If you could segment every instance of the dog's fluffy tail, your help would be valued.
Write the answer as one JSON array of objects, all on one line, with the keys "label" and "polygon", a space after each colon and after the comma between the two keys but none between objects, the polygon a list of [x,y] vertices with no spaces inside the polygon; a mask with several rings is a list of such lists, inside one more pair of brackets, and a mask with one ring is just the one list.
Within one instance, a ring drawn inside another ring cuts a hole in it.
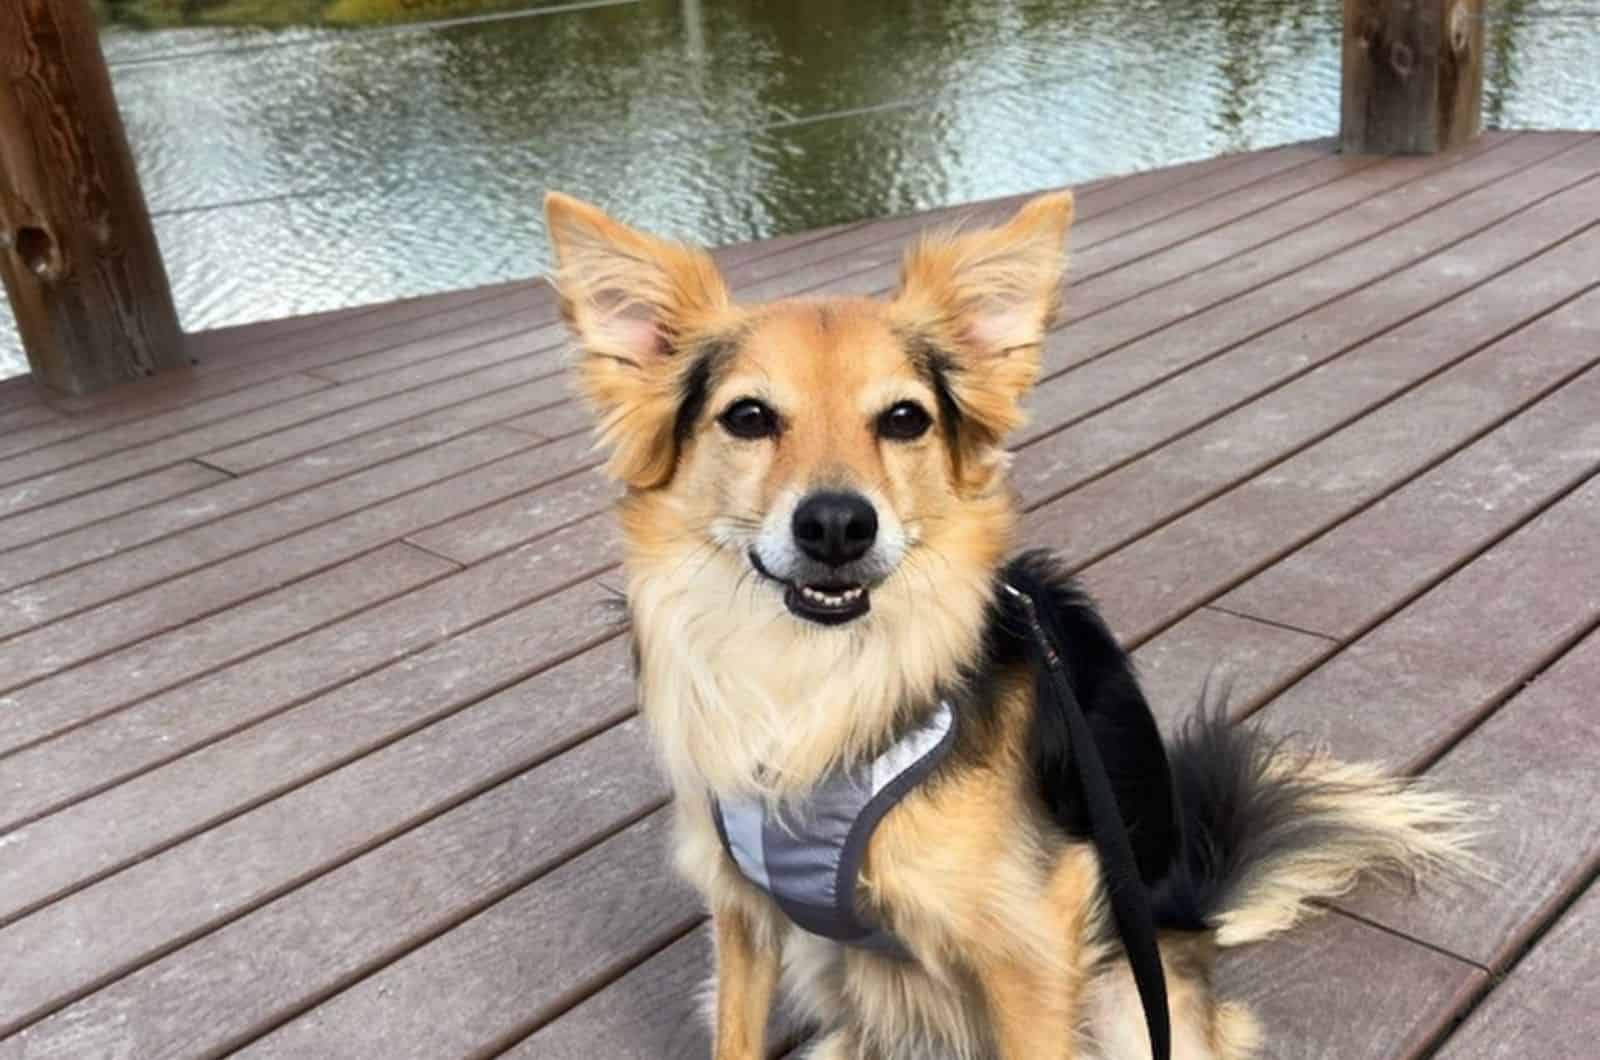
[{"label": "dog's fluffy tail", "polygon": [[1376,874],[1413,880],[1426,869],[1472,867],[1466,804],[1415,781],[1389,775],[1372,765],[1340,763],[1320,754],[1292,750],[1254,726],[1229,724],[1223,710],[1202,708],[1173,742],[1169,754],[1183,831],[1173,871],[1154,889],[1153,902],[1158,922],[1165,927],[1214,930],[1218,944],[1227,947],[1259,941],[1290,927],[1315,910],[1311,902],[1343,895],[1365,876]]}]

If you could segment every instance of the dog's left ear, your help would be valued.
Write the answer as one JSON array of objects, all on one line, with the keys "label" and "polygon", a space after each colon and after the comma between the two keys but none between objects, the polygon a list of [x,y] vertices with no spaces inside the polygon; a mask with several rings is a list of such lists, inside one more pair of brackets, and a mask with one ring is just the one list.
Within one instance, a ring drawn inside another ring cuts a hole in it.
[{"label": "dog's left ear", "polygon": [[921,355],[934,358],[959,413],[962,454],[982,466],[985,452],[996,448],[1024,419],[1019,401],[1038,377],[1043,338],[1054,318],[1066,264],[1066,237],[1074,215],[1074,200],[1069,190],[1030,199],[1008,223],[992,229],[923,238],[905,257],[899,290],[891,306],[898,328],[919,343]]},{"label": "dog's left ear", "polygon": [[546,218],[557,262],[554,280],[563,314],[583,352],[578,376],[583,390],[600,415],[602,439],[613,450],[607,471],[636,489],[661,486],[670,479],[677,460],[676,420],[696,359],[688,354],[696,336],[708,333],[729,308],[728,290],[710,257],[703,251],[647,235],[619,223],[592,205],[552,191],[545,199]]}]

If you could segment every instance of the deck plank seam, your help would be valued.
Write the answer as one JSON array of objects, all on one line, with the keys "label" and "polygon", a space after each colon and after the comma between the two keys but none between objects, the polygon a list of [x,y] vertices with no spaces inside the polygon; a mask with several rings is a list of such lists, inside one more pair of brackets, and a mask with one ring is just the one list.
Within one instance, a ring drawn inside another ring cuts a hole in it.
[{"label": "deck plank seam", "polygon": [[[295,892],[454,809],[554,760],[558,756],[627,722],[637,713],[633,710],[558,743],[514,769],[508,768],[494,778],[368,838],[363,842],[230,910],[227,914],[169,940],[163,946],[143,954],[58,999],[0,1025],[0,1040],[9,1037],[159,960]],[[568,863],[664,808],[671,801],[661,797],[622,817],[563,854],[547,857],[532,871],[526,871],[487,892],[425,937],[408,940],[399,948],[326,992],[328,998],[364,979]],[[0,928],[98,883],[135,864],[157,856],[333,772],[445,718],[448,714],[408,729],[405,733],[307,778],[264,795],[133,860],[31,907],[26,913],[0,921]],[[459,709],[468,709],[495,692],[487,692]],[[314,1006],[302,1006],[285,1018],[284,1023]],[[236,1051],[249,1041],[229,1045],[223,1052]],[[505,688],[535,675],[530,673],[508,683]]]},{"label": "deck plank seam", "polygon": [[[184,457],[140,472],[136,475],[110,483],[105,483],[66,497],[56,498],[44,504],[0,515],[0,525],[11,519],[34,515],[58,504],[73,500],[79,500],[87,495],[109,487],[129,482],[139,478],[169,472],[186,464],[199,462],[192,457]],[[186,496],[215,483],[206,483],[184,491],[80,524],[86,526],[112,519],[131,511],[136,511],[180,497]],[[26,547],[41,539],[34,537],[14,544],[0,547],[0,556],[16,548]],[[50,530],[45,536],[53,536],[64,531]],[[219,467],[210,469],[214,471],[223,471]]]},{"label": "deck plank seam", "polygon": [[1409,934],[1392,926],[1331,903],[1319,903],[1319,907],[1328,915],[1344,918],[1434,953],[1453,962],[1465,965],[1488,976],[1494,976],[1493,969],[1447,948]]},{"label": "deck plank seam", "polygon": [[[584,522],[607,516],[615,505],[608,501],[605,505],[582,512],[550,527],[541,529],[538,534],[492,550],[472,559],[469,566],[474,566],[500,558],[552,534],[567,530]],[[456,514],[426,529],[432,529],[450,522],[470,517],[495,506],[529,496],[538,488],[515,493]],[[603,466],[603,460],[578,467],[555,481],[564,481],[580,474],[599,471]]]},{"label": "deck plank seam", "polygon": [[412,539],[411,534],[395,539],[396,543],[408,546],[432,558],[450,565],[454,571],[466,570],[467,564],[436,551],[419,542]]},{"label": "deck plank seam", "polygon": [[[573,647],[543,659],[523,671],[450,708],[416,719],[357,749],[343,753],[308,774],[266,790],[203,821],[180,830],[136,854],[108,864],[12,912],[0,916],[0,930],[148,860],[231,821],[425,729],[471,708],[487,698],[613,641],[621,634],[614,630],[586,640]],[[628,713],[585,733],[584,737],[557,743],[563,752],[632,717],[632,707]],[[399,834],[422,822],[416,821],[386,838]],[[391,658],[380,670],[401,660]],[[556,756],[552,753],[540,759],[544,762]],[[12,1032],[0,1027],[0,1037]]]},{"label": "deck plank seam", "polygon": [[[240,438],[235,438],[194,455],[205,456],[270,437],[284,431],[346,416],[375,404],[417,394],[446,383],[458,383],[476,374],[507,370],[508,366],[527,363],[545,354],[548,349],[513,356],[487,365],[460,365],[460,371],[389,392]],[[231,417],[226,416],[158,437],[145,440],[129,449],[113,450],[1,484],[6,490],[107,458],[151,447],[224,422]],[[316,389],[250,409],[249,414],[254,415],[314,396],[332,394],[345,387],[354,387],[367,383],[365,379],[339,383],[308,376],[320,384]],[[146,474],[152,469],[148,468],[6,513],[7,518],[91,493]],[[483,397],[487,390],[429,409],[429,414]],[[451,352],[458,353],[515,336],[499,336]],[[562,370],[558,368],[553,372],[540,374],[515,385],[544,381]],[[418,416],[409,415],[372,429],[404,422]],[[191,458],[182,456],[173,462]]]},{"label": "deck plank seam", "polygon": [[[240,478],[240,474],[210,462],[203,455],[189,458],[186,462],[193,463],[224,475],[231,479]],[[23,547],[19,545],[13,547]]]},{"label": "deck plank seam", "polygon": [[[1322,301],[1286,316],[1232,341],[1204,357],[1140,387],[1106,404],[1073,416],[1019,445],[1018,450],[1033,446],[1046,439],[1230,352],[1235,348],[1256,340],[1284,326],[1448,252],[1460,244],[1541,205],[1551,198],[1571,191],[1596,177],[1583,176],[1502,216],[1356,286],[1341,290]],[[1478,193],[1512,179],[1531,168],[1549,163],[1568,151],[1578,150],[1579,144],[1531,161],[1527,165],[1404,218],[1380,232],[1371,233],[1316,259],[1257,285],[1224,298],[1197,312],[1206,312],[1246,297],[1267,286],[1285,281],[1387,233],[1440,211],[1464,196]],[[1069,375],[1117,353],[1127,347],[1182,325],[1187,316],[1117,343],[1093,356],[1042,376],[1036,385],[1041,385]],[[1433,306],[1400,323],[1437,308]]]},{"label": "deck plank seam", "polygon": [[[420,589],[459,572],[459,565],[453,565],[432,576],[409,585],[354,612],[329,619],[312,626],[301,628],[279,640],[260,644],[235,657],[186,674],[169,684],[141,693],[132,699],[0,750],[0,761],[124,711],[144,701],[246,661],[288,643]],[[7,695],[71,670],[169,633],[342,566],[403,543],[391,540],[297,578],[267,588],[207,613],[168,626],[132,641],[117,645],[75,661],[71,664],[4,690]],[[0,928],[10,921],[0,917]]]},{"label": "deck plank seam", "polygon": [[[1374,199],[1394,193],[1509,146],[1513,139],[1507,138],[1496,141],[1476,142],[1470,147],[1443,157],[1419,174],[1392,186],[1377,190],[1358,200],[1298,224],[1282,229],[1274,235],[1221,257],[1211,259],[1202,267],[1109,302],[1097,305],[1090,312],[1061,321],[1051,329],[1051,333],[1063,332],[1073,324],[1111,310],[1150,293],[1191,279],[1316,226],[1326,225],[1330,217],[1345,211],[1358,209]],[[1279,199],[1198,234],[1195,238],[1200,238],[1256,218],[1263,213],[1382,168],[1396,166],[1400,160],[1381,159],[1334,177],[1330,180]],[[1072,280],[1066,290],[1069,303],[1073,287],[1120,271],[1127,266],[1184,245],[1191,240],[1185,239],[1163,247],[1154,252]],[[1275,281],[1275,277],[1197,310],[1202,312]],[[1366,240],[1371,236],[1357,238],[1322,257],[1330,256]],[[1319,258],[1280,275],[1289,276],[1323,259]],[[1073,371],[1078,365],[1072,365],[1040,380]],[[1424,210],[1397,223],[1405,223],[1429,212]],[[1154,333],[1158,328],[1137,337],[1133,341]],[[1461,194],[1470,194],[1479,188],[1473,188]]]},{"label": "deck plank seam", "polygon": [[1246,612],[1237,608],[1223,606],[1215,602],[1211,602],[1192,609],[1195,611],[1208,610],[1293,633],[1314,638],[1330,645],[1340,645],[1340,640],[1334,636],[1278,620]]},{"label": "deck plank seam", "polygon": [[[1545,248],[1515,261],[1452,295],[1418,310],[1370,335],[1341,347],[1318,360],[1311,362],[1268,387],[1223,408],[1177,433],[1055,491],[1045,494],[1023,506],[1024,513],[1031,513],[1057,503],[1086,486],[1158,451],[1164,449],[1320,369],[1333,365],[1351,353],[1426,315],[1436,312],[1469,295],[1478,288],[1517,269],[1525,267],[1544,254],[1600,228],[1598,220]],[[1222,356],[1247,342],[1253,341],[1299,318],[1302,314],[1297,314],[1227,346],[1222,350],[1168,374],[1149,384],[1140,387],[1072,420],[1068,425],[1075,425],[1113,410],[1133,399]],[[1402,395],[1481,350],[1486,343],[1481,343],[1396,393]],[[1498,341],[1576,298],[1593,290],[1592,286],[1496,335],[1492,341]],[[1161,527],[1158,525],[1102,550],[1087,562],[1095,562],[1139,537]],[[1340,429],[1387,403],[1389,398],[1355,416],[1341,421],[1335,429]],[[1314,308],[1324,308],[1332,302],[1359,292],[1364,286],[1342,294]],[[1198,504],[1173,514],[1166,523],[1185,514]],[[1579,183],[1595,182],[1600,186],[1600,176],[1585,179]],[[1402,267],[1410,268],[1428,259],[1423,258]],[[1390,273],[1372,282],[1379,282],[1395,274]],[[1332,431],[1318,435],[1310,445]],[[1214,499],[1215,493],[1205,499]],[[1272,466],[1282,460],[1274,460]]]},{"label": "deck plank seam", "polygon": [[[255,727],[305,704],[429,650],[584,583],[595,580],[620,567],[615,561],[583,571],[532,595],[464,624],[442,639],[423,642],[401,653],[386,657],[367,668],[306,694],[289,699],[272,710],[231,729],[223,736],[213,736],[189,746],[155,764],[148,765],[102,786],[93,794],[99,794],[186,756],[221,739]],[[461,572],[443,572],[440,577],[401,591],[386,600],[295,633],[282,642],[262,648],[208,670],[191,675],[166,688],[152,692],[33,741],[26,746],[34,746],[131,708],[149,699],[239,664],[283,645],[297,641],[330,627],[355,620],[361,614]],[[6,834],[92,796],[76,795],[55,808],[29,817],[24,824],[6,824],[0,827],[0,834]],[[8,757],[27,748],[11,748],[0,758]],[[1,928],[19,917],[0,918]],[[610,637],[596,643],[606,643]]]},{"label": "deck plank seam", "polygon": [[[1370,634],[1453,576],[1463,570],[1600,476],[1600,461],[1572,481],[1533,506],[1502,530],[1435,571],[1410,591],[1390,602],[1370,619],[1335,639],[1337,648],[1307,661],[1261,692],[1256,702],[1243,712],[1242,717],[1248,717],[1269,706],[1271,701],[1301,682],[1326,663]],[[1216,598],[1220,599],[1240,585],[1287,558],[1432,470],[1481,438],[1481,435],[1432,463],[1416,475],[1396,484],[1301,542],[1252,567],[1250,571],[1217,592]],[[1448,753],[1460,741],[1456,740],[1424,759],[1418,768],[1429,768]],[[1151,634],[1152,638],[1179,621],[1175,620]],[[1594,370],[1600,363],[1597,359],[1583,371]],[[1535,399],[1520,411],[1524,411],[1543,397]],[[1500,698],[1510,698],[1520,687]],[[1471,725],[1476,729],[1486,717]],[[1507,420],[1521,413],[1515,412]]]},{"label": "deck plank seam", "polygon": [[[567,991],[549,1003],[550,1011],[536,1019],[525,1021],[517,1027],[508,1030],[472,1053],[471,1060],[493,1060],[510,1051],[581,1004],[612,985],[642,964],[682,941],[709,922],[704,912],[694,915],[681,930],[671,932],[644,949],[631,953],[581,985]],[[769,1056],[782,1049],[782,1042],[766,1050]]]},{"label": "deck plank seam", "polygon": [[[325,697],[441,645],[459,638],[591,580],[603,586],[599,579],[620,566],[614,563],[584,571],[563,582],[460,626],[442,639],[423,642],[300,695],[290,697],[265,712],[191,742],[164,756],[156,756],[135,770],[115,775],[89,789],[81,790],[42,809],[0,823],[0,836],[11,833],[188,757],[208,747],[268,723],[319,698]],[[0,760],[102,721],[154,698],[335,626],[356,621],[360,615],[460,573],[454,570],[425,583],[418,584],[351,614],[344,614],[207,671],[188,676],[171,686],[145,695],[1,754]],[[579,656],[623,635],[619,631],[562,658],[556,665]],[[24,914],[0,918],[0,929],[20,918]]]},{"label": "deck plank seam", "polygon": [[1590,636],[1600,631],[1600,610],[1596,610],[1587,622],[1546,649],[1543,654],[1526,663],[1507,683],[1507,687],[1499,694],[1488,699],[1455,729],[1418,754],[1410,765],[1413,771],[1424,772],[1441,760],[1453,749],[1479,729],[1519,694]]},{"label": "deck plank seam", "polygon": [[[330,357],[322,366],[385,352],[417,343],[441,340],[458,333],[492,325],[503,319],[522,313],[537,314],[539,307],[517,305],[529,292],[520,289],[494,294],[454,308],[449,313],[460,313],[475,306],[486,309],[499,302],[511,307],[508,311],[488,312],[463,322],[441,326],[437,329],[416,330],[423,317],[383,321],[370,330],[351,335],[331,338],[324,336],[313,342],[291,343],[280,346],[268,341],[250,355],[240,355],[236,359],[239,363],[224,363],[235,359],[220,354],[196,367],[197,373],[203,376],[219,375],[249,366],[262,358],[314,358],[325,353]],[[374,340],[385,344],[372,346],[366,344]]]},{"label": "deck plank seam", "polygon": [[[218,556],[168,576],[99,599],[56,615],[48,620],[0,636],[0,645],[84,613],[154,589],[163,584],[201,572],[340,521],[356,517],[373,509],[439,486],[453,478],[469,473],[479,473],[509,461],[525,457],[530,452],[554,443],[535,443],[463,468],[450,471],[442,477],[428,480],[370,501],[362,505],[274,537],[264,539],[246,548]],[[63,576],[94,563],[107,562],[136,548],[144,548],[176,536],[203,528],[303,494],[311,490],[323,488],[358,474],[364,474],[404,459],[410,459],[461,438],[488,431],[501,429],[498,423],[490,423],[464,432],[451,438],[371,464],[297,490],[286,492],[154,538],[127,549],[120,549],[106,556],[102,556],[6,588],[6,592]],[[436,521],[407,531],[403,534],[319,569],[326,570],[358,558],[407,536],[424,532],[442,523],[477,510],[480,505],[443,515]],[[235,479],[258,473],[271,465],[241,473],[214,465],[201,458],[192,458],[186,462],[197,463],[228,475]],[[558,472],[537,482],[530,488],[542,488],[564,480],[585,467]],[[197,615],[176,625],[126,643],[133,644],[207,616]],[[0,687],[0,692],[9,692],[50,676],[46,674],[19,685]],[[304,576],[297,576],[275,586],[271,591],[304,580]],[[49,673],[57,673],[77,666],[90,659],[82,659]],[[539,412],[540,408],[518,412],[519,416]],[[224,610],[243,603],[243,599],[224,606]],[[446,560],[451,564],[459,566],[458,560]],[[525,437],[519,432],[513,432],[518,439]],[[298,454],[289,460],[297,459],[306,454]],[[171,497],[153,503],[165,503]],[[0,752],[1,759],[8,752]]]},{"label": "deck plank seam", "polygon": [[1499,970],[1489,969],[1485,985],[1456,1016],[1442,1027],[1430,1040],[1419,1055],[1420,1060],[1430,1060],[1437,1055],[1466,1023],[1473,1013],[1483,1006],[1496,991],[1500,989],[1538,944],[1587,893],[1600,879],[1600,859],[1596,859],[1591,865],[1587,876],[1538,926]]},{"label": "deck plank seam", "polygon": [[[1591,285],[1554,306],[1477,346],[1376,404],[1338,422],[1328,429],[1276,456],[1268,462],[1256,467],[1135,533],[1073,565],[1074,571],[1080,571],[1154,533],[1354,424],[1479,353],[1485,348],[1557,311],[1570,302],[1600,289],[1600,285]],[[1252,569],[1251,573],[1229,582],[1226,588],[1195,607],[1207,606],[1258,573],[1400,489],[1573,380],[1600,365],[1599,356],[1564,376],[1485,428],[1474,432],[1466,441],[1453,446],[1437,459],[1429,461],[1418,470],[1397,480],[1358,507],[1318,530],[1304,542],[1275,554],[1271,560]],[[1167,630],[1189,612],[1185,612],[1127,641],[1131,650]],[[1306,630],[1326,639],[1333,635]]]},{"label": "deck plank seam", "polygon": [[[451,916],[447,925],[408,941],[405,947],[363,967],[359,973],[343,977],[337,988],[321,992],[314,1003],[299,1005],[265,1023],[249,1037],[227,1046],[218,1056],[234,1053],[273,1032],[379,972],[552,873],[666,809],[672,800],[663,798],[654,800],[616,820],[561,857],[548,859],[534,872],[526,872],[487,892],[479,901],[469,904],[459,916]],[[652,948],[651,956],[689,934],[706,920],[702,913],[682,930],[670,932],[672,937],[666,945]],[[553,1021],[595,991],[586,991],[583,997],[563,1006]],[[489,1053],[477,1054],[491,1056],[514,1046],[514,1041]],[[607,985],[625,973],[627,969],[606,979]]]},{"label": "deck plank seam", "polygon": [[[1156,227],[1192,210],[1202,208],[1230,195],[1276,182],[1304,168],[1321,163],[1338,155],[1330,150],[1272,170],[1238,184],[1232,185],[1153,217],[1130,228],[1120,231],[1114,238],[1120,238],[1131,235]],[[1128,202],[1102,215],[1096,215],[1098,219],[1114,216],[1119,211],[1137,204]],[[1298,145],[1287,145],[1276,150],[1282,153],[1306,149]],[[1081,250],[1100,244],[1086,244]]]},{"label": "deck plank seam", "polygon": [[[406,833],[426,821],[418,821],[406,828],[363,845],[349,857],[304,873],[268,891],[233,911],[230,915],[166,940],[163,945],[94,978],[81,986],[0,1025],[0,1041],[13,1036],[181,949],[226,928],[235,921],[291,894]],[[549,859],[533,874],[513,887],[506,884],[490,893],[497,895],[493,901],[485,901],[470,914],[476,915],[531,883],[552,872],[663,808],[668,803],[662,800],[650,808],[632,815],[631,819],[597,836],[569,856]],[[328,992],[328,997],[334,996],[410,952],[409,948],[404,952],[388,956],[384,962]],[[239,1050],[260,1034],[226,1046],[218,1055]],[[428,939],[447,933],[471,917],[460,917]]]},{"label": "deck plank seam", "polygon": [[[382,311],[389,307],[380,305],[370,321],[371,327],[333,336],[319,333],[324,330],[314,328],[282,338],[268,337],[249,347],[230,348],[210,353],[198,368],[202,374],[230,370],[266,356],[281,357],[291,355],[313,354],[318,351],[377,337],[382,341],[386,333],[399,332],[431,321],[439,312],[426,312],[419,298],[416,315],[394,316]],[[517,287],[509,289],[496,288],[451,307],[446,314],[456,314],[468,309],[513,306],[535,312],[537,305],[518,306],[532,291]],[[439,337],[506,313],[494,312],[488,316],[464,325],[443,327],[437,330],[426,330],[414,337],[419,339]]]},{"label": "deck plank seam", "polygon": [[555,435],[547,434],[530,427],[523,426],[516,422],[526,418],[527,414],[519,414],[497,424],[505,429],[525,434],[542,442],[555,442],[571,436],[574,432]]},{"label": "deck plank seam", "polygon": [[[475,466],[472,470],[558,442],[571,436],[574,432],[551,438],[511,426],[510,421],[546,410],[546,406],[516,411],[508,416],[463,429],[459,432],[308,484],[281,492],[249,504],[118,549],[112,553],[70,564],[24,581],[5,585],[4,591],[29,585],[112,558],[122,552],[159,542],[186,532],[206,527],[241,514],[390,465],[402,460],[411,459],[476,434],[508,433],[518,438],[531,438],[535,443]],[[197,463],[235,479],[247,478],[306,458],[328,449],[356,442],[376,434],[394,430],[399,424],[392,424],[372,429],[242,473],[230,471],[199,458],[181,462]],[[197,492],[224,484],[213,481],[190,490],[78,524],[66,531],[55,531],[56,534],[73,533],[193,495]],[[339,519],[405,495],[397,492],[328,520]],[[0,559],[8,552],[38,546],[40,538],[0,548]],[[439,478],[416,488],[427,488],[445,480]],[[539,488],[555,480],[540,480],[533,488]],[[452,406],[446,406],[436,411],[448,411]]]},{"label": "deck plank seam", "polygon": [[[238,416],[254,414],[294,401],[332,392],[337,386],[299,371],[290,371],[262,382],[280,383],[295,376],[315,385],[296,393],[241,410],[233,410],[165,434],[143,439],[125,447],[114,448],[77,458],[69,457],[67,462],[0,481],[0,495],[37,481],[97,461],[152,447],[161,442],[219,424]],[[7,518],[125,481],[150,469],[129,475],[39,503],[7,510],[3,516]],[[0,465],[29,456],[39,459],[38,454],[57,445],[71,446],[103,431],[97,429],[78,436],[49,442],[38,447],[9,454],[1,461]],[[248,388],[226,394],[207,395],[199,404],[226,398]],[[160,412],[157,416],[185,412],[194,406],[180,406]],[[136,424],[138,419],[110,425],[103,430],[110,431]],[[0,468],[0,475],[9,474]]]},{"label": "deck plank seam", "polygon": [[[510,427],[505,420],[496,420],[466,429],[461,432],[410,450],[405,451],[310,484],[280,493],[266,499],[221,515],[139,542],[134,547],[140,547],[198,527],[206,526],[239,512],[248,511],[287,497],[294,496],[309,490],[434,449],[474,433],[503,429],[519,434],[528,433]],[[157,473],[185,463],[196,463],[235,479],[244,478],[314,454],[328,448],[353,442],[387,430],[392,430],[398,425],[390,424],[372,429],[283,460],[242,473],[237,473],[207,462],[201,457],[188,458],[173,465],[140,473],[136,478]],[[76,524],[67,530],[56,530],[51,532],[52,536],[84,530],[164,504],[176,501],[221,484],[213,481],[179,493],[167,496]],[[8,585],[7,589],[30,584],[110,557],[102,556],[63,567],[37,578],[31,578],[26,581]],[[35,538],[0,547],[0,559],[8,552],[36,546],[41,539]],[[505,419],[513,419],[530,414],[532,410],[516,412]],[[69,499],[65,498],[45,506],[46,508]],[[15,513],[19,516],[29,513]],[[546,439],[552,442],[559,439]],[[36,512],[43,509],[30,509]]]},{"label": "deck plank seam", "polygon": [[[215,481],[196,485],[190,488],[127,508],[110,514],[97,517],[63,530],[58,528],[46,531],[42,536],[34,537],[9,545],[0,546],[0,559],[8,552],[34,546],[41,540],[101,524],[128,514],[143,511],[169,501],[180,500],[219,483]],[[158,475],[196,461],[185,459],[176,463],[144,472],[134,478]],[[46,510],[57,502],[24,512],[15,513],[16,517],[31,515]],[[0,517],[0,525],[13,516]]]},{"label": "deck plank seam", "polygon": [[[310,569],[239,598],[158,628],[131,640],[75,660],[70,663],[16,684],[0,687],[0,694],[9,694],[111,654],[166,634],[360,559],[402,541],[401,537],[384,538],[332,562]],[[437,486],[452,476],[422,484],[271,540],[261,542],[246,549],[199,564],[176,575],[128,590],[62,614],[50,620],[0,637],[0,645],[37,632],[82,614],[158,588],[168,583],[236,560],[303,534],[313,532],[334,522],[355,517],[371,509]],[[473,466],[474,472],[523,456],[531,449],[522,449]],[[418,534],[467,512],[445,515],[434,522],[407,532]],[[585,468],[562,472],[552,477],[549,482],[563,481]],[[18,746],[0,750],[0,760],[23,748]],[[593,517],[597,512],[564,523],[562,528]],[[454,560],[445,560],[454,567],[465,566]],[[541,533],[528,540],[534,541],[548,535]]]}]

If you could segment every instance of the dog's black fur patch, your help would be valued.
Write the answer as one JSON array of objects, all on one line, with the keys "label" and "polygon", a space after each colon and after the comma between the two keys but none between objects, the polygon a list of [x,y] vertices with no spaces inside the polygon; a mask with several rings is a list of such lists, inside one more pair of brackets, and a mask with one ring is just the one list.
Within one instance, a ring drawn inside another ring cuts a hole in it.
[{"label": "dog's black fur patch", "polygon": [[[1165,744],[1128,658],[1078,583],[1047,553],[1033,552],[1014,559],[999,577],[1032,597],[1041,622],[1058,650],[1069,682],[1091,729],[1129,833],[1140,876],[1148,888],[1156,926],[1169,931],[1205,931],[1215,927],[1217,914],[1240,905],[1245,891],[1274,864],[1299,851],[1323,848],[1353,824],[1323,810],[1337,793],[1327,780],[1281,766],[1282,743],[1253,726],[1230,723],[1223,694],[1212,707],[1204,703],[1171,742]],[[1029,758],[1035,789],[1051,819],[1074,839],[1092,839],[1065,719],[1047,705],[1053,700],[1040,686],[1029,736]],[[997,586],[987,627],[985,659],[959,702],[980,733],[993,720],[984,718],[986,675],[1033,659],[1027,621],[1020,605]]]},{"label": "dog's black fur patch", "polygon": [[674,422],[674,441],[681,448],[693,434],[708,400],[714,368],[718,359],[718,353],[713,349],[697,354],[681,385],[679,403]]},{"label": "dog's black fur patch", "polygon": [[1337,804],[1341,786],[1317,774],[1284,767],[1283,741],[1267,734],[1255,725],[1230,723],[1223,703],[1201,707],[1171,743],[1170,758],[1183,820],[1183,838],[1170,870],[1151,893],[1158,924],[1197,931],[1213,926],[1216,913],[1241,906],[1244,893],[1266,870],[1297,852],[1329,847],[1348,831],[1362,826],[1327,808]]},{"label": "dog's black fur patch", "polygon": [[[1002,570],[1001,578],[1033,598],[1040,621],[1057,647],[1070,685],[1094,737],[1129,835],[1140,875],[1147,886],[1155,886],[1166,875],[1179,848],[1179,820],[1166,753],[1158,727],[1136,679],[1132,664],[1084,591],[1048,552],[1031,552],[1016,558]],[[1029,759],[1037,795],[1053,821],[1072,836],[1087,839],[1091,834],[1065,717],[1050,708],[1042,671],[1029,736]],[[986,653],[992,665],[1011,665],[1033,657],[1027,619],[1020,605],[997,587],[988,627]]]},{"label": "dog's black fur patch", "polygon": [[913,366],[934,391],[939,410],[939,423],[952,452],[959,452],[959,437],[964,418],[950,385],[949,376],[957,370],[956,358],[924,335],[913,333],[900,334]]}]

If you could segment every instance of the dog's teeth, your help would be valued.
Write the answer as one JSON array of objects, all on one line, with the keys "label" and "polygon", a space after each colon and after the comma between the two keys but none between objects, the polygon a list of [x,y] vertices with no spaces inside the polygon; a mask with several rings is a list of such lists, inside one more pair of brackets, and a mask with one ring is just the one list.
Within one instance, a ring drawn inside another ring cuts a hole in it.
[{"label": "dog's teeth", "polygon": [[837,607],[853,602],[861,598],[865,591],[864,587],[856,587],[835,592],[826,591],[810,586],[799,586],[801,595],[807,599],[826,606]]}]

